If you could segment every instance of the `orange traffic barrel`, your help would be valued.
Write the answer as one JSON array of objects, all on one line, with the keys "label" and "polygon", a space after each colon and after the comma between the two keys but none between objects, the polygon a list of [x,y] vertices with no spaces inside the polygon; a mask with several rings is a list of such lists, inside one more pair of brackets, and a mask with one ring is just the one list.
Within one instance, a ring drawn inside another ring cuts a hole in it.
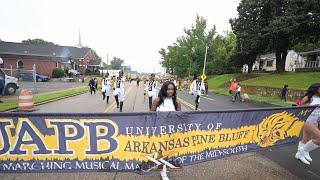
[{"label": "orange traffic barrel", "polygon": [[32,91],[26,89],[22,89],[20,94],[18,99],[19,99],[18,105],[19,107],[19,111],[34,111],[34,109],[33,96]]}]

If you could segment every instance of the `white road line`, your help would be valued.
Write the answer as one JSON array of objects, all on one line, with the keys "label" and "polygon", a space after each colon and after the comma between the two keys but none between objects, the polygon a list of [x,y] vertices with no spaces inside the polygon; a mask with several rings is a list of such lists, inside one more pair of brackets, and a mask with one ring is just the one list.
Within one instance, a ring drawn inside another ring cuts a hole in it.
[{"label": "white road line", "polygon": [[212,101],[216,101],[213,99],[205,96],[201,96],[201,98],[207,99]]}]

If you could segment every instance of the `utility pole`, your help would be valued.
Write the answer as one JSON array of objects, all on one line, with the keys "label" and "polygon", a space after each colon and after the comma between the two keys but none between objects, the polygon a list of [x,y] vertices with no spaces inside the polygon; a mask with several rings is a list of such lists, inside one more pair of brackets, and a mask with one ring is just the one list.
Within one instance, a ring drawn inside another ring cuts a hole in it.
[{"label": "utility pole", "polygon": [[206,45],[205,57],[204,62],[203,73],[201,74],[205,74],[206,63],[207,57],[207,52],[208,46]]},{"label": "utility pole", "polygon": [[107,56],[107,65],[106,70],[107,68],[107,74],[108,72],[108,53]]}]

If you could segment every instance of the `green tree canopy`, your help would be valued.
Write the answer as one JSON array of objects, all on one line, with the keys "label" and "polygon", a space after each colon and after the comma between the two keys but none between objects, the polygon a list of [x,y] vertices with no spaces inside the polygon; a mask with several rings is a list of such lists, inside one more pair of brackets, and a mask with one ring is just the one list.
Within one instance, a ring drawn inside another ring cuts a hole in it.
[{"label": "green tree canopy", "polygon": [[110,68],[112,69],[116,69],[117,70],[121,69],[122,65],[124,62],[124,60],[117,57],[113,57],[113,58],[110,63]]},{"label": "green tree canopy", "polygon": [[221,36],[216,34],[216,30],[215,26],[209,29],[207,27],[207,20],[202,17],[197,15],[195,23],[196,24],[192,24],[190,28],[184,28],[184,35],[177,38],[176,42],[166,48],[160,49],[159,53],[162,58],[161,65],[166,68],[169,73],[176,75],[180,77],[184,77],[195,74],[201,74],[204,64],[206,46],[208,47],[206,69],[206,74],[218,74],[232,72],[236,69],[233,65],[235,63],[232,63],[237,51],[236,36],[232,33],[227,32],[225,36]]},{"label": "green tree canopy", "polygon": [[22,40],[22,43],[28,44],[43,45],[53,45],[51,46],[56,45],[52,42],[46,41],[42,39],[28,39],[26,40]]},{"label": "green tree canopy", "polygon": [[238,8],[239,18],[231,19],[230,21],[232,28],[238,39],[238,53],[244,63],[248,64],[250,67],[257,55],[270,52],[274,52],[276,56],[277,72],[283,72],[285,69],[286,58],[288,50],[292,49],[296,44],[303,43],[314,43],[319,41],[319,22],[320,4],[318,0],[307,0],[309,1],[301,0],[242,0]]}]

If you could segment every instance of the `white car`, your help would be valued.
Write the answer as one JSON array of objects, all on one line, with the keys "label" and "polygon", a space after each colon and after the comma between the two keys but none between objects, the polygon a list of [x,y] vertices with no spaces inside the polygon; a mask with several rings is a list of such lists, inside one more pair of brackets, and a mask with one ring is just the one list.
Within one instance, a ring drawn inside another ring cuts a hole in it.
[{"label": "white car", "polygon": [[1,94],[4,93],[6,95],[13,95],[15,94],[17,89],[19,89],[18,83],[18,79],[14,77],[6,75],[0,68],[0,76],[5,78],[3,79],[2,77],[0,80],[3,81],[4,79],[5,89],[4,87],[3,92],[0,92]]}]

